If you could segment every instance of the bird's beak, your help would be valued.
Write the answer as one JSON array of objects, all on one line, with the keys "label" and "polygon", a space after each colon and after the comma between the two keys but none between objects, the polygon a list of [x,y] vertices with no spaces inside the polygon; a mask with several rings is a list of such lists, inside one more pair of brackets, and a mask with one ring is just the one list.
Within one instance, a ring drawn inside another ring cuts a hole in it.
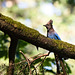
[{"label": "bird's beak", "polygon": [[46,25],[42,25],[45,26],[46,28]]}]

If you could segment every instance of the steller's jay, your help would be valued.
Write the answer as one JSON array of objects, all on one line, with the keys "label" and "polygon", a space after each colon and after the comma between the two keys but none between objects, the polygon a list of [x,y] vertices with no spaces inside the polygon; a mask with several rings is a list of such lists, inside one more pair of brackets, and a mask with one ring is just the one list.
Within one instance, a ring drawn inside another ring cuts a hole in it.
[{"label": "steller's jay", "polygon": [[53,28],[53,24],[52,26],[53,21],[51,20],[45,25],[44,25],[47,29],[47,37],[51,38],[52,39],[61,40],[59,36],[55,31]]},{"label": "steller's jay", "polygon": [[[53,24],[53,21],[51,19],[46,25],[42,25],[45,26],[47,29],[47,37],[51,38],[52,39],[61,40],[59,36],[55,31],[52,24]],[[64,65],[61,57],[59,59],[59,57],[55,52],[54,55],[55,53],[55,57],[57,68],[57,73],[60,74],[59,62],[57,61],[61,60],[60,61],[61,66],[63,64],[62,68],[63,67],[64,69]]]}]

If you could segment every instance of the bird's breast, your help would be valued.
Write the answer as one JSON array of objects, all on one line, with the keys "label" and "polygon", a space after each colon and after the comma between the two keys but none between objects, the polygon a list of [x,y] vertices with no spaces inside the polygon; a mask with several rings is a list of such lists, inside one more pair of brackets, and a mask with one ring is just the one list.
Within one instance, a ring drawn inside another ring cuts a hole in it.
[{"label": "bird's breast", "polygon": [[54,39],[54,35],[52,34],[48,34],[48,36],[49,38]]}]

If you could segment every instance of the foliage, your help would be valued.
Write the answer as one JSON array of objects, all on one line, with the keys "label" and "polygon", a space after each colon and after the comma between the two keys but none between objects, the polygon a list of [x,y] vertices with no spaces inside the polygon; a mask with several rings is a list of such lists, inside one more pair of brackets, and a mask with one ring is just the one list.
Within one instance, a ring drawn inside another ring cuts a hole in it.
[{"label": "foliage", "polygon": [[8,46],[7,45],[10,41],[8,39],[8,35],[4,35],[1,31],[0,34],[0,58],[5,57],[6,60],[8,53]]},{"label": "foliage", "polygon": [[[30,67],[29,69],[28,62],[27,63],[26,59],[19,59],[21,60],[17,63],[15,63],[15,67],[16,71],[15,69],[15,75],[17,74],[20,75],[26,75],[30,74],[30,70],[31,70],[31,74],[34,75],[41,74],[45,74],[46,75],[48,73],[56,74],[54,68],[53,70],[53,66],[55,66],[56,62],[55,64],[55,60],[56,59],[52,58],[47,57],[45,60],[45,57],[37,59],[35,58],[39,57],[38,56],[34,56],[31,58],[26,57],[30,60],[34,60],[32,59],[34,58],[35,59],[37,60],[33,61],[30,65]],[[64,61],[64,64],[66,64],[66,68],[65,66],[67,73],[71,73],[71,70],[68,64]],[[31,62],[32,61],[30,61],[30,62]]]},{"label": "foliage", "polygon": [[75,6],[75,1],[73,0],[67,0],[67,3],[72,6]]}]

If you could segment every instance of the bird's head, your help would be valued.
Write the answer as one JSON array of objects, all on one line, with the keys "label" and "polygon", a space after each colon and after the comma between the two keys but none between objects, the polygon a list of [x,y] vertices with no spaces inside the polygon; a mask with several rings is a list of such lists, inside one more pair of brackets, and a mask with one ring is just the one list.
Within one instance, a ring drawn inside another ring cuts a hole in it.
[{"label": "bird's head", "polygon": [[52,26],[53,20],[50,20],[46,25],[42,25],[44,26],[48,29],[46,30],[49,30],[53,28],[53,24]]}]

